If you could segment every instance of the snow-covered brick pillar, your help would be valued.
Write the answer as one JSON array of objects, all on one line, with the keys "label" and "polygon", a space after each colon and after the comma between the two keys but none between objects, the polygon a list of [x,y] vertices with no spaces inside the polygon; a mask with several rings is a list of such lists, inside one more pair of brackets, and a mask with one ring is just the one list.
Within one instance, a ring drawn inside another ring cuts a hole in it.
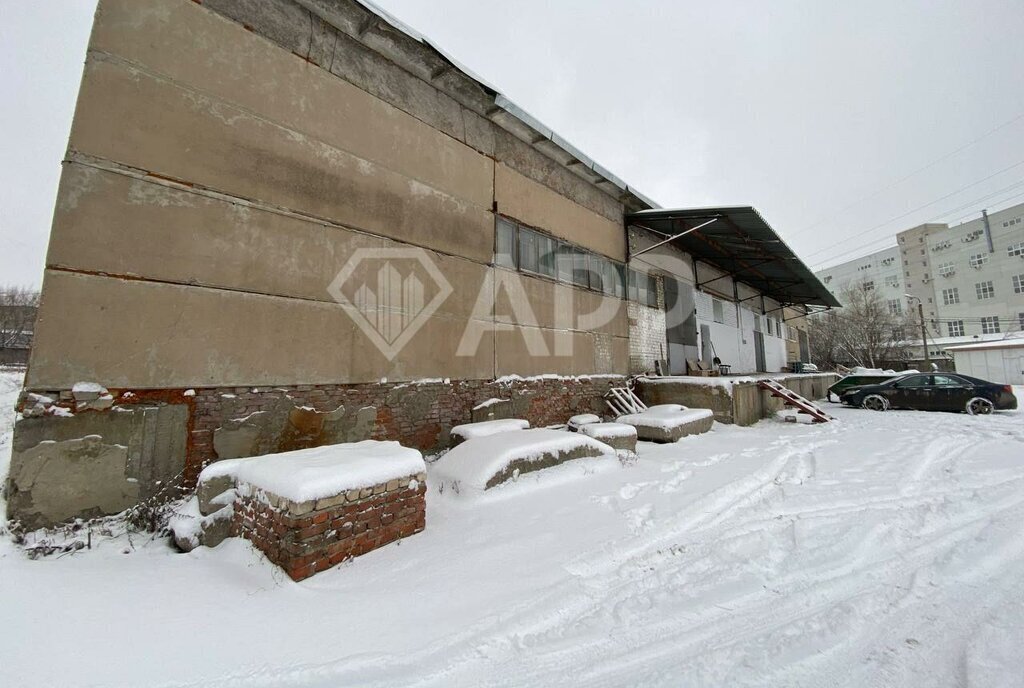
[{"label": "snow-covered brick pillar", "polygon": [[250,458],[218,462],[205,469],[200,477],[200,487],[218,480],[223,488],[233,483],[233,489],[210,501],[216,506],[233,498],[230,535],[248,539],[272,562],[283,568],[294,581],[302,580],[345,561],[425,529],[426,468],[420,452],[392,442],[364,441]]}]

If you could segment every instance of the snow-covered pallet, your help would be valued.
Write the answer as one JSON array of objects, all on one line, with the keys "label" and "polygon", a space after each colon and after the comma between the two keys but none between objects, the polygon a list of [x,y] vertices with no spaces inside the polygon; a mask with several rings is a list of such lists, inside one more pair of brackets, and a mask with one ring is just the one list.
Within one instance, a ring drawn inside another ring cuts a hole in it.
[{"label": "snow-covered pallet", "polygon": [[642,412],[620,416],[616,422],[632,426],[636,429],[639,439],[656,442],[674,442],[688,435],[704,433],[711,429],[714,420],[713,411],[709,409],[692,409],[676,404],[664,404],[650,407]]},{"label": "snow-covered pallet", "polygon": [[510,431],[466,440],[440,458],[433,466],[434,475],[445,484],[461,489],[487,490],[523,473],[550,467],[575,459],[615,455],[615,450],[606,444],[584,434],[548,429],[528,429]]},{"label": "snow-covered pallet", "polygon": [[422,531],[425,526],[425,464],[419,451],[391,442],[362,441],[250,458],[225,460],[210,465],[200,473],[197,495],[170,520],[176,544],[186,551],[200,545],[214,546],[230,535],[248,539],[274,563],[282,567],[293,580],[300,580],[403,537]]}]

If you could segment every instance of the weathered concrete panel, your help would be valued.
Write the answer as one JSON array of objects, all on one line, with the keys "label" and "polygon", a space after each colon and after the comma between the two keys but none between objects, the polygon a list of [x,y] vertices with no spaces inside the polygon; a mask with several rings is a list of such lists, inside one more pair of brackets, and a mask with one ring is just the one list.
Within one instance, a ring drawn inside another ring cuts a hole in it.
[{"label": "weathered concrete panel", "polygon": [[495,196],[498,212],[511,216],[529,225],[542,228],[557,236],[620,261],[625,261],[626,242],[625,231],[621,221],[616,222],[593,212],[540,184],[531,180],[502,164],[497,164],[495,171]]},{"label": "weathered concrete panel", "polygon": [[[153,70],[181,84],[248,109],[269,120],[400,173],[484,208],[490,207],[493,196],[493,162],[466,145],[363,90],[283,50],[269,49],[264,39],[194,3],[177,0],[151,0],[141,4],[133,0],[105,0],[90,42],[91,49],[118,55]],[[287,20],[301,23],[306,37],[311,32],[308,14],[301,9]],[[286,21],[278,13],[268,17],[279,27]],[[182,45],[202,46],[202,50],[181,50]],[[264,13],[271,4],[259,3]]]},{"label": "weathered concrete panel", "polygon": [[45,416],[20,419],[15,427],[10,473],[7,481],[8,517],[19,520],[28,528],[49,526],[74,517],[93,517],[117,513],[156,495],[182,471],[185,462],[188,410],[184,405],[122,406],[107,412],[84,412],[71,417]]},{"label": "weathered concrete panel", "polygon": [[[303,134],[279,126],[235,106],[111,62],[94,60],[87,63],[71,138],[71,149],[247,199],[253,199],[385,236],[486,262],[493,256],[493,216],[488,210]],[[122,103],[117,117],[110,117],[110,102]]]},{"label": "weathered concrete panel", "polygon": [[[555,330],[510,325],[510,330],[499,332],[495,338],[496,375],[500,376],[516,374],[524,376],[551,374],[565,375],[618,374],[624,369],[628,361],[628,339],[604,334],[584,332],[557,332],[558,336],[568,340],[570,348],[566,355],[555,355]],[[543,348],[538,350],[539,342],[543,342]],[[544,351],[547,355],[538,355],[538,351]]]},{"label": "weathered concrete panel", "polygon": [[[74,163],[64,167],[48,257],[49,266],[262,293],[332,302],[328,287],[358,249],[395,249],[404,246],[397,242],[299,218],[247,207],[168,186],[155,180],[139,179]],[[425,250],[424,255],[435,264],[454,289],[437,314],[468,319],[489,267],[470,261]]]},{"label": "weathered concrete panel", "polygon": [[[340,305],[221,290],[101,277],[47,270],[36,334],[37,342],[25,386],[36,389],[65,389],[80,380],[96,380],[112,388],[173,388],[213,386],[376,382],[382,378],[404,380],[438,377],[489,379],[493,374],[493,340],[488,332],[471,356],[455,357],[459,333],[468,320],[438,314],[429,319],[393,363],[377,350]],[[70,335],[74,340],[75,356],[67,356],[66,344]],[[118,356],[109,354],[115,346]]]},{"label": "weathered concrete panel", "polygon": [[494,154],[496,159],[523,175],[546,186],[588,209],[603,216],[613,222],[621,223],[624,209],[621,203],[565,167],[507,131],[494,124]]},{"label": "weathered concrete panel", "polygon": [[497,322],[557,329],[566,329],[605,333],[620,337],[628,337],[628,322],[625,301],[591,291],[522,273],[495,268],[495,318]]}]

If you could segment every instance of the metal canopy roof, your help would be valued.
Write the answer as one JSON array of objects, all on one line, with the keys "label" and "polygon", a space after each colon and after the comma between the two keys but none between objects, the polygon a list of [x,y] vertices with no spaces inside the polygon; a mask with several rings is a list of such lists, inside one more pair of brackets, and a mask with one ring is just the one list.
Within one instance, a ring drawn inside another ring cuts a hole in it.
[{"label": "metal canopy roof", "polygon": [[[795,254],[752,206],[710,208],[643,210],[626,215],[627,224],[649,230],[666,238],[673,237],[671,243],[700,261],[715,267],[782,304],[827,307],[841,307],[836,298]],[[704,223],[709,223],[682,236],[677,236]]]}]

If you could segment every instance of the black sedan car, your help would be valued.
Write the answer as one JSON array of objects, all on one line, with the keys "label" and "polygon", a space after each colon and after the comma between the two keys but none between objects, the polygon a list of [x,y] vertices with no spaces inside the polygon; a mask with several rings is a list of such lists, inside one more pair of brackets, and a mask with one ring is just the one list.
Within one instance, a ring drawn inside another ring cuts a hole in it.
[{"label": "black sedan car", "polygon": [[965,412],[971,414],[988,414],[996,410],[1011,410],[1017,408],[1017,400],[1010,386],[993,383],[964,375],[951,373],[906,374],[885,382],[852,388],[843,392],[840,398],[843,404],[879,411],[898,408],[916,410]]}]

